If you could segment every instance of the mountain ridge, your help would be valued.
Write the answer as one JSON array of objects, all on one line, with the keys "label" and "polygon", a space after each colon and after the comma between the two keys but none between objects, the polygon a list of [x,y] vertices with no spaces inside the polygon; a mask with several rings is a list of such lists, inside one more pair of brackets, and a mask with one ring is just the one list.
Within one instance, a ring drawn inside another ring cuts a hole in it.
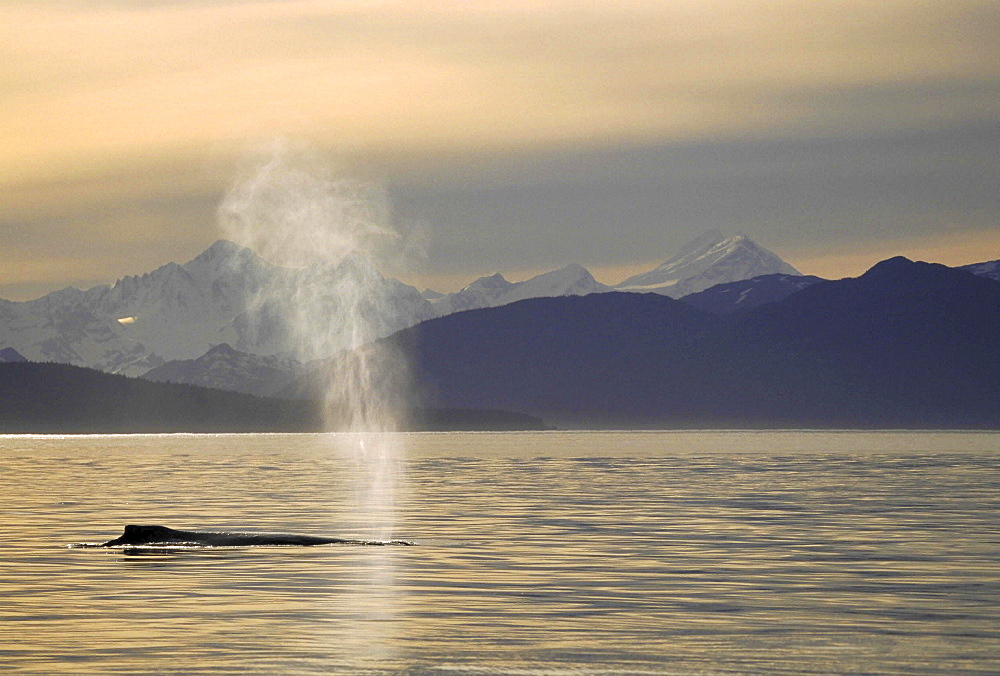
[{"label": "mountain ridge", "polygon": [[[144,274],[123,277],[112,285],[59,290],[29,302],[0,301],[0,341],[28,359],[83,365],[128,375],[141,375],[175,362],[198,360],[216,345],[227,344],[246,355],[256,355],[261,364],[272,358],[309,358],[330,356],[306,353],[286,315],[285,298],[301,289],[335,283],[351,260],[335,266],[295,269],[273,266],[245,247],[220,239],[185,264],[168,263]],[[612,292],[617,289],[600,283],[582,266],[571,264],[512,284],[499,273],[476,280],[457,293],[440,296],[418,290],[397,280],[379,276],[364,308],[377,338],[434,317],[462,310],[497,306],[530,298]],[[665,287],[646,286],[634,289],[675,295],[688,289],[751,274],[757,250],[765,251],[744,236],[727,237],[717,231],[710,231],[681,248],[677,254],[644,275],[669,273],[675,275],[681,267],[697,273],[692,277],[672,281]],[[795,291],[805,278],[786,275],[777,287],[764,291],[768,281],[755,277],[735,295],[719,284],[683,297],[690,303],[724,312],[778,300]],[[962,266],[969,272],[996,277],[998,261]],[[335,316],[336,307],[312,307],[317,316]],[[218,371],[219,379],[202,384],[221,385],[228,381]],[[230,381],[233,387],[256,387]],[[198,374],[184,376],[200,383]],[[263,299],[261,289],[272,291]]]},{"label": "mountain ridge", "polygon": [[686,303],[715,314],[727,314],[745,311],[765,304],[779,301],[807,287],[827,280],[815,276],[807,275],[803,276],[775,273],[732,282],[718,284],[702,291],[683,296],[680,300]]},{"label": "mountain ridge", "polygon": [[[53,292],[33,301],[0,303],[0,340],[33,361],[55,361],[129,375],[139,375],[170,360],[198,358],[214,345],[226,343],[261,356],[280,354],[291,356],[298,349],[293,333],[277,309],[281,304],[280,290],[300,289],[308,283],[323,284],[338,273],[335,267],[320,269],[280,268],[264,261],[249,249],[221,239],[184,265],[170,262],[146,274],[123,277],[112,285],[93,287],[85,291],[69,288]],[[384,336],[435,314],[417,290],[396,280],[379,277],[371,294],[393,311],[374,322]],[[317,312],[335,313],[335,308],[316,307]],[[269,289],[273,292],[262,299],[261,291]],[[256,306],[261,312],[248,312]]]},{"label": "mountain ridge", "polygon": [[979,276],[987,277],[995,280],[1000,281],[1000,260],[989,261],[960,266],[959,268],[970,272]]},{"label": "mountain ridge", "polygon": [[193,385],[237,392],[259,396],[272,396],[275,392],[289,383],[306,368],[300,361],[285,357],[254,355],[233,349],[228,343],[222,343],[211,348],[203,355],[195,359],[170,361],[149,370],[140,377],[145,380]]},{"label": "mountain ridge", "polygon": [[801,273],[772,252],[758,245],[745,235],[726,237],[717,231],[713,230],[689,242],[674,256],[650,271],[632,276],[613,287],[620,291],[654,292],[678,298],[707,289],[720,283],[727,283],[769,274],[801,275]]},{"label": "mountain ridge", "polygon": [[1000,428],[1000,366],[995,346],[1000,343],[1000,283],[959,270],[897,258],[882,262],[858,278],[817,283],[778,301],[729,317],[716,316],[657,294],[608,293],[579,297],[528,300],[501,307],[455,314],[410,327],[389,338],[412,350],[415,377],[437,406],[462,401],[529,412],[561,425],[704,427],[891,427]]},{"label": "mountain ridge", "polygon": [[[0,363],[0,433],[146,433],[318,432],[337,429],[337,423],[325,421],[318,401],[267,398],[189,385],[160,383],[64,364],[28,362]],[[548,428],[542,420],[526,414],[497,410],[477,410],[466,407],[442,408],[415,407],[402,412],[403,429],[409,431],[476,431],[539,430]]]},{"label": "mountain ridge", "polygon": [[478,278],[458,292],[444,295],[431,301],[439,316],[445,315],[460,311],[498,306],[534,297],[553,297],[608,292],[611,288],[596,281],[589,271],[579,264],[572,263],[558,269],[537,275],[521,282],[510,282],[500,273]]}]

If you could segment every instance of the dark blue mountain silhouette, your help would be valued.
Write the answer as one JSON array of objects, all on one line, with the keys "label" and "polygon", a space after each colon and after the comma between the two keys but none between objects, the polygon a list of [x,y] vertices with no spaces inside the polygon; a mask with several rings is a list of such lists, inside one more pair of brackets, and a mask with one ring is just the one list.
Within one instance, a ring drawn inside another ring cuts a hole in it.
[{"label": "dark blue mountain silhouette", "polygon": [[4,363],[23,362],[28,361],[24,357],[13,348],[6,348],[0,349],[0,363]]},{"label": "dark blue mountain silhouette", "polygon": [[769,274],[735,282],[719,284],[703,291],[685,296],[680,299],[685,303],[714,314],[728,314],[747,311],[758,306],[782,300],[788,296],[812,285],[826,280],[812,275]]},{"label": "dark blue mountain silhouette", "polygon": [[734,342],[759,360],[758,376],[775,387],[780,387],[773,374],[805,374],[810,380],[786,391],[786,404],[796,403],[818,418],[853,420],[865,425],[1000,427],[1000,283],[965,271],[896,257],[879,263],[859,278],[817,284],[774,304],[763,306],[744,317],[733,330]]},{"label": "dark blue mountain silhouette", "polygon": [[235,393],[183,385],[155,383],[64,364],[24,362],[0,364],[0,432],[201,432],[318,430],[321,426],[317,408],[301,401],[271,400]]},{"label": "dark blue mountain silhouette", "polygon": [[[604,293],[581,297],[536,298],[500,307],[459,313],[426,322],[389,338],[411,353],[414,381],[420,399],[411,413],[414,429],[531,429],[542,425],[537,419],[480,409],[511,410],[542,417],[554,424],[605,427],[753,427],[1000,428],[1000,282],[962,270],[896,258],[881,262],[859,278],[816,283],[781,300],[722,317],[657,294]],[[152,383],[59,364],[0,363],[0,431],[193,431],[318,429],[316,407],[303,401],[271,400],[195,387]]]},{"label": "dark blue mountain silhouette", "polygon": [[[19,363],[0,363],[0,433],[106,433],[318,431],[327,429],[317,401],[272,399],[188,385],[157,383],[64,364],[23,362]],[[527,415],[502,411],[484,411],[455,407],[447,409],[417,408],[406,411],[406,428],[413,430],[508,430],[545,429],[543,421]]]},{"label": "dark blue mountain silhouette", "polygon": [[530,299],[502,307],[464,312],[425,322],[392,337],[411,353],[415,380],[422,395],[435,405],[553,412],[563,421],[591,421],[605,425],[617,422],[632,424],[668,410],[675,416],[685,408],[682,388],[664,386],[696,379],[698,370],[691,356],[719,322],[718,318],[659,294],[607,293],[576,297]]},{"label": "dark blue mountain silhouette", "polygon": [[781,300],[729,318],[714,316],[683,303],[652,294],[598,294],[582,297],[532,299],[502,307],[456,314],[420,324],[391,338],[412,351],[415,379],[424,398],[438,405],[511,409],[541,415],[554,424],[654,426],[1000,428],[1000,283],[959,270],[896,258],[881,262],[860,278],[818,283]]}]

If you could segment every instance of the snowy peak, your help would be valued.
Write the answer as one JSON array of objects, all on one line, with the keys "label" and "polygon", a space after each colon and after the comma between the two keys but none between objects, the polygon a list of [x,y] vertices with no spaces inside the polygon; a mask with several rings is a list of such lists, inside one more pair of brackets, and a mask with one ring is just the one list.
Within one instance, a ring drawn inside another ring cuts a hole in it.
[{"label": "snowy peak", "polygon": [[716,231],[712,230],[686,244],[676,255],[654,269],[627,279],[614,288],[625,291],[654,292],[677,298],[709,288],[717,284],[733,282],[769,274],[800,275],[798,271],[772,252],[758,245],[745,235],[725,237]]},{"label": "snowy peak", "polygon": [[622,282],[620,286],[629,285],[638,286],[661,285],[663,280],[680,279],[702,272],[727,248],[741,244],[745,237],[741,235],[735,237],[727,238],[715,230],[711,230],[682,246],[678,253],[651,271],[634,276]]},{"label": "snowy peak", "polygon": [[186,264],[186,265],[207,263],[220,260],[228,260],[250,251],[248,249],[228,240],[220,239],[215,242],[208,248]]},{"label": "snowy peak", "polygon": [[557,270],[542,274],[515,285],[508,293],[505,302],[540,297],[553,297],[577,295],[586,295],[591,293],[611,291],[610,288],[596,281],[589,271],[577,264],[570,264]]},{"label": "snowy peak", "polygon": [[439,315],[443,315],[466,310],[498,306],[530,298],[581,295],[610,291],[610,288],[596,281],[586,269],[576,264],[571,264],[557,270],[541,274],[524,281],[513,283],[508,281],[499,273],[478,279],[460,291],[432,301]]},{"label": "snowy peak", "polygon": [[[204,354],[213,346],[225,343],[255,355],[294,354],[301,347],[281,321],[280,311],[272,318],[248,310],[262,305],[260,290],[303,289],[317,299],[317,316],[335,316],[339,309],[330,290],[348,270],[342,265],[320,270],[283,268],[264,261],[251,250],[222,239],[185,264],[169,263],[142,275],[124,277],[111,286],[100,286],[84,291],[68,288],[32,301],[0,303],[0,345],[9,346],[32,361],[56,361],[128,375],[139,375],[167,360],[189,360]],[[413,287],[372,274],[377,297],[367,310],[379,337],[436,315],[433,308]]]},{"label": "snowy peak", "polygon": [[673,258],[658,267],[663,268],[682,260],[687,259],[693,256],[697,257],[701,255],[727,240],[727,236],[715,229],[710,229],[701,235],[688,242],[680,248]]},{"label": "snowy peak", "polygon": [[491,275],[479,278],[471,283],[462,290],[464,291],[504,291],[512,287],[514,284],[506,280],[500,272]]},{"label": "snowy peak", "polygon": [[202,253],[181,266],[190,276],[201,284],[208,285],[218,283],[231,286],[237,278],[241,281],[248,280],[250,288],[262,283],[276,274],[276,268],[262,259],[251,250],[227,240],[218,240]]},{"label": "snowy peak", "polygon": [[498,272],[493,275],[479,278],[459,291],[431,301],[436,312],[439,316],[465,310],[476,309],[493,306],[515,285],[507,280]]}]

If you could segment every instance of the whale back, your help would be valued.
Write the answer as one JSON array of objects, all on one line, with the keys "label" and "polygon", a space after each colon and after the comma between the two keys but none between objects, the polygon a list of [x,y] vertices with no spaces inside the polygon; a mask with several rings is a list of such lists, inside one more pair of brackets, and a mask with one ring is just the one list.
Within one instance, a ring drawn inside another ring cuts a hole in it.
[{"label": "whale back", "polygon": [[131,524],[125,526],[123,534],[117,538],[104,543],[100,546],[109,547],[121,545],[141,545],[155,543],[197,542],[198,540],[195,533],[180,531],[159,525],[139,525]]},{"label": "whale back", "polygon": [[154,542],[167,542],[176,539],[178,532],[173,529],[159,525],[126,525],[123,534],[119,539],[129,544],[140,544]]},{"label": "whale back", "polygon": [[281,533],[236,532],[222,531],[182,531],[159,525],[139,525],[131,524],[125,526],[123,534],[119,537],[97,546],[106,547],[148,545],[246,546],[277,545],[296,545],[303,546],[329,544],[384,545],[395,544],[413,544],[402,540],[379,541],[352,540],[340,538]]}]

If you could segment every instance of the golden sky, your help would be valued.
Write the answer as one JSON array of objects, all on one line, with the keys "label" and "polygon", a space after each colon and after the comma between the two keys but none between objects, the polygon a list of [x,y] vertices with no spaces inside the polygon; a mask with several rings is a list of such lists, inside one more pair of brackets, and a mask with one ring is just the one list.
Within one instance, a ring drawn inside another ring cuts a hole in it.
[{"label": "golden sky", "polygon": [[[219,0],[6,0],[0,7],[0,165],[0,297],[21,299],[63,286],[102,283],[195,255],[219,237],[213,212],[246,148],[276,136],[297,137],[382,177],[398,200],[399,218],[424,222],[432,233],[424,277],[431,282],[505,269],[546,269],[574,261],[610,271],[667,257],[672,247],[710,227],[743,231],[795,262],[787,252],[828,272],[853,251],[891,250],[894,240],[948,258],[947,237],[960,233],[964,248],[996,259],[998,203],[987,194],[997,169],[982,150],[996,148],[1000,114],[1000,3],[959,0],[729,0],[466,0],[444,1],[358,0],[235,2]],[[740,212],[705,186],[739,186],[733,196],[754,194],[753,174],[764,166],[760,189],[778,206]],[[850,211],[852,177],[868,171],[885,187],[887,198]],[[774,176],[775,153],[783,166],[808,165],[813,180],[789,195]],[[658,177],[691,187],[667,200],[654,189]],[[854,158],[835,149],[836,166],[825,165],[827,142],[853,142]],[[886,146],[886,155],[874,158],[861,138]],[[955,192],[922,188],[934,178]],[[915,158],[905,142],[908,134],[922,154]],[[836,202],[822,194],[827,176]],[[875,226],[879,246],[865,246]],[[937,168],[913,178],[914,166]],[[781,210],[783,198],[801,209]]]}]

